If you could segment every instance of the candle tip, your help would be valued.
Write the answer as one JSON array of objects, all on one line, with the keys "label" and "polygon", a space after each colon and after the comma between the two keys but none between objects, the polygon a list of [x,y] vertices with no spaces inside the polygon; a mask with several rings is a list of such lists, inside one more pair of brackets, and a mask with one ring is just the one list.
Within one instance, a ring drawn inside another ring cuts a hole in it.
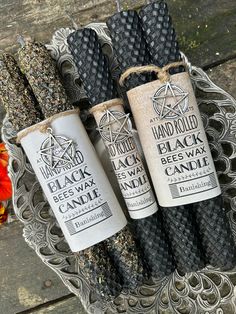
[{"label": "candle tip", "polygon": [[117,11],[120,12],[121,12],[121,4],[120,0],[115,0],[117,8]]},{"label": "candle tip", "polygon": [[24,47],[26,43],[24,37],[21,35],[17,35],[17,41],[20,45],[22,49]]},{"label": "candle tip", "polygon": [[73,27],[75,30],[79,29],[79,25],[75,22],[74,18],[71,16],[72,15],[68,13],[70,12],[65,11],[66,16],[68,17],[71,22]]}]

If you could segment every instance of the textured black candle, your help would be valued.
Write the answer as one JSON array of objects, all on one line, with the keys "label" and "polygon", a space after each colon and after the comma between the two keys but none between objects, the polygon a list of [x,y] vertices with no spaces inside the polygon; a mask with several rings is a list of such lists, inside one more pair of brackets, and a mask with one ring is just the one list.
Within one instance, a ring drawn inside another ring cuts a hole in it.
[{"label": "textured black candle", "polygon": [[[115,87],[108,69],[108,63],[105,56],[104,56],[95,31],[86,28],[77,31],[68,37],[68,43],[86,92],[89,100],[92,105],[98,104],[117,97]],[[137,251],[133,237],[129,229],[126,227],[116,235],[104,241],[107,243],[108,251],[114,262],[120,275],[122,276],[125,288],[135,288],[142,279],[143,273],[142,263]]]},{"label": "textured black candle", "polygon": [[[145,65],[150,63],[149,56],[147,52],[145,40],[143,40],[143,33],[138,15],[135,11],[130,10],[128,11],[123,11],[114,15],[108,19],[107,24],[109,30],[111,35],[113,47],[120,67],[121,72],[123,72],[127,69],[133,66]],[[151,80],[151,74],[132,74],[125,82],[125,86],[127,90],[146,83]]]},{"label": "textured black candle", "polygon": [[236,254],[235,245],[229,222],[229,221],[223,209],[223,200],[221,196],[208,200],[193,204],[193,208],[198,226],[203,245],[203,247],[208,263],[213,266],[221,269],[222,270],[229,270],[236,266]]},{"label": "textured black candle", "polygon": [[[201,236],[207,263],[211,263],[213,266],[230,269],[235,265],[235,248],[233,244],[229,223],[227,223],[227,217],[220,206],[221,202],[221,196],[213,199],[208,200],[194,204],[194,212],[196,216]],[[151,58],[151,62],[156,65],[162,67],[169,63],[181,60],[179,48],[176,36],[168,10],[167,4],[163,1],[154,2],[144,7],[140,10],[140,16],[147,45]],[[168,226],[171,226],[173,221],[176,221],[176,216],[185,222],[187,217],[179,215],[180,207],[177,208],[162,209]],[[185,247],[184,242],[178,242],[175,238],[178,234],[178,230],[181,230],[181,221],[179,221],[180,225],[176,225],[175,233],[169,233],[173,243],[176,243],[174,250],[180,249],[179,245],[183,244],[183,248]],[[191,209],[188,205],[181,207],[182,215],[188,215],[192,221],[192,214],[186,212]],[[172,70],[172,74],[182,72],[184,69],[182,67]],[[185,232],[189,231],[189,235],[194,231],[188,230],[187,225],[183,225]],[[184,264],[188,262],[184,257],[180,264]],[[191,223],[188,227],[191,229]],[[202,265],[199,262],[199,267]],[[223,227],[225,230],[221,230]]]},{"label": "textured black candle", "polygon": [[[92,105],[98,104],[116,97],[115,87],[110,74],[107,59],[103,54],[95,32],[89,29],[78,31],[67,39],[73,56],[78,68],[79,73],[90,101]],[[172,258],[170,254],[168,244],[162,231],[161,222],[157,218],[159,214],[139,220],[135,220],[136,232],[138,234],[140,245],[144,254],[145,261],[152,275],[159,277],[170,274],[174,269]],[[117,265],[121,264],[120,270],[124,275],[126,281],[130,281],[134,283],[134,274],[138,279],[140,276],[140,270],[139,261],[136,250],[131,237],[121,235],[112,237],[113,244],[110,238],[108,241],[113,245],[109,245],[113,257]],[[121,246],[116,248],[117,237],[122,238]],[[131,265],[126,269],[126,264]],[[139,79],[138,75],[135,79]],[[126,286],[130,285],[126,282]],[[79,39],[78,44],[76,39]],[[120,261],[120,256],[123,259]],[[131,271],[128,273],[128,268]],[[126,255],[124,251],[128,252]],[[132,266],[132,259],[134,261]],[[91,72],[94,77],[92,78]]]},{"label": "textured black candle", "polygon": [[[110,31],[114,49],[118,59],[120,67],[123,72],[129,67],[144,65],[148,62],[153,63],[149,56],[145,42],[144,34],[141,28],[140,20],[136,12],[132,11],[128,11],[119,13],[110,18],[107,22],[108,27]],[[193,221],[189,219],[190,214],[188,213],[182,208],[173,208],[164,210],[164,218],[168,222],[166,230],[172,243],[173,251],[174,256],[179,270],[186,272],[197,270],[203,267],[203,264],[201,260],[201,252],[199,248],[199,242],[195,232]],[[151,76],[143,75],[137,75],[129,77],[128,82],[127,89],[138,86],[151,80]],[[173,220],[174,217],[179,220]],[[153,222],[150,221],[150,227]],[[162,214],[158,213],[159,217]]]},{"label": "textured black candle", "polygon": [[[143,34],[138,15],[134,10],[119,12],[107,20],[107,25],[110,32],[114,50],[119,63],[120,68],[122,72],[133,66],[144,65],[149,63],[149,57],[146,48],[146,44],[143,38]],[[141,247],[151,271],[154,276],[161,276],[170,274],[174,268],[173,262],[170,258],[169,251],[170,253],[169,245],[166,240],[164,230],[161,221],[162,219],[160,211],[150,217],[146,218],[141,221],[133,221],[134,228],[136,229],[136,234],[140,235],[139,239]],[[134,74],[126,80],[125,85],[127,90],[148,82],[152,79],[150,74]],[[165,251],[169,257],[160,254]]]},{"label": "textured black candle", "polygon": [[[173,27],[172,23],[172,19],[168,12],[168,8],[166,3],[162,1],[157,1],[159,2],[154,2],[142,8],[139,13],[141,21],[142,27],[147,45],[147,49],[150,55],[151,64],[152,63],[161,67],[162,67],[172,62],[181,61],[181,56],[178,43],[176,39],[176,33]],[[184,67],[178,67],[170,70],[171,74],[182,72],[184,71]]]},{"label": "textured black candle", "polygon": [[167,240],[163,226],[161,211],[160,210],[155,214],[146,218],[138,220],[134,220],[133,223],[132,222],[137,239],[137,241],[143,253],[143,257],[144,261],[147,266],[148,270],[153,277],[161,278],[169,275],[173,272],[175,267],[170,246]]},{"label": "textured black candle", "polygon": [[117,94],[115,86],[108,68],[108,62],[101,49],[100,44],[97,37],[96,32],[91,29],[84,28],[73,33],[68,37],[67,41],[75,63],[77,67],[79,75],[83,83],[88,99],[92,106],[93,106],[106,101],[117,97]]}]

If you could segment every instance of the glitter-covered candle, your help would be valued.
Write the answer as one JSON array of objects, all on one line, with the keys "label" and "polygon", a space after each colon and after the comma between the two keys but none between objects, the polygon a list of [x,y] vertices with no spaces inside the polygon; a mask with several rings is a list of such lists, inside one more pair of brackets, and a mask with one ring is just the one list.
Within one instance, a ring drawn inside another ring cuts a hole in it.
[{"label": "glitter-covered candle", "polygon": [[[26,152],[30,156],[30,160],[67,240],[73,252],[78,252],[81,269],[86,278],[90,278],[91,285],[100,295],[117,294],[123,282],[117,272],[106,252],[106,242],[97,244],[121,230],[126,224],[126,220],[98,158],[78,115],[78,110],[73,110],[67,98],[54,63],[46,49],[41,43],[27,43],[19,52],[20,65],[32,86],[35,96],[38,101],[47,120],[38,125],[38,129],[28,130],[23,131],[19,136]],[[106,268],[112,270],[112,275],[107,273]],[[91,259],[86,263],[87,257]]]},{"label": "glitter-covered candle", "polygon": [[65,111],[73,109],[73,107],[70,103],[68,99],[64,88],[61,83],[60,76],[58,71],[54,60],[50,56],[48,51],[44,45],[40,43],[28,41],[21,48],[18,53],[19,65],[22,71],[27,78],[30,84],[36,98],[40,106],[45,118],[49,118],[55,114]]},{"label": "glitter-covered candle", "polygon": [[18,131],[37,123],[41,121],[42,115],[36,100],[33,94],[32,90],[23,74],[21,72],[18,66],[16,61],[12,55],[8,54],[2,54],[0,57],[0,98],[3,105],[8,115],[9,121],[12,123],[15,130]]}]

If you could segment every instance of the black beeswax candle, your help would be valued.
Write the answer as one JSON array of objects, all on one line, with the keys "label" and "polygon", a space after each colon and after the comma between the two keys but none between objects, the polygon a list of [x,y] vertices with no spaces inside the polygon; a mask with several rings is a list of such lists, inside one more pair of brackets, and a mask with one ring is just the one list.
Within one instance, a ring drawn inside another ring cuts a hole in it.
[{"label": "black beeswax candle", "polygon": [[[108,62],[103,54],[95,32],[92,30],[88,29],[79,31],[73,34],[67,39],[81,78],[90,101],[92,105],[96,105],[103,102],[105,107],[106,102],[117,97],[114,82],[112,81],[108,66]],[[168,244],[165,238],[165,236],[161,227],[161,221],[156,218],[161,216],[159,214],[138,220],[135,220],[134,224],[136,227],[136,233],[139,239],[138,240],[144,256],[146,267],[147,265],[151,274],[156,277],[162,277],[170,274],[174,270],[174,266]],[[119,249],[115,252],[114,250],[113,256],[117,256],[116,260],[119,260]],[[127,256],[127,262],[132,262],[132,259]],[[133,267],[136,267],[137,263],[134,263]],[[134,272],[138,272],[136,268]],[[91,77],[91,72],[94,75]]]},{"label": "black beeswax candle", "polygon": [[[142,66],[152,62],[149,55],[144,35],[138,15],[135,11],[119,12],[107,20],[107,24],[110,32],[115,53],[117,57],[122,72],[125,72],[128,68],[136,66]],[[187,272],[197,270],[203,267],[201,252],[199,246],[199,241],[197,237],[191,213],[185,210],[184,207],[178,207],[175,212],[169,208],[166,214],[175,215],[175,219],[172,223],[169,219],[170,224],[166,228],[166,233],[174,236],[170,238],[174,256],[178,269],[184,272]],[[133,74],[124,82],[127,90],[151,81],[151,75],[143,74]],[[164,210],[164,219],[166,216]],[[178,238],[178,241],[172,241]],[[162,215],[159,212],[158,215]]]},{"label": "black beeswax candle", "polygon": [[202,242],[204,251],[206,258],[207,263],[224,271],[230,270],[235,267],[236,263],[236,252],[235,245],[233,237],[228,218],[224,209],[223,208],[223,200],[221,195],[218,197],[197,203],[193,203],[193,209]]},{"label": "black beeswax candle", "polygon": [[[68,43],[70,49],[89,100],[93,106],[117,97],[117,93],[109,71],[107,61],[102,52],[96,33],[91,29],[83,29],[75,32],[68,37]],[[128,227],[127,227],[106,241],[108,246],[108,250],[119,272],[123,279],[124,287],[134,289],[142,279],[143,275],[143,266],[132,235]]]},{"label": "black beeswax candle", "polygon": [[[229,269],[235,266],[236,260],[236,252],[228,220],[223,210],[221,196],[195,203],[191,206],[182,206],[180,211],[184,211],[189,215],[190,220],[196,215],[196,219],[201,238],[206,259],[206,262],[211,264],[212,266],[219,267],[223,269]],[[151,63],[162,67],[172,62],[180,61],[181,57],[175,31],[172,24],[172,20],[169,14],[167,4],[163,1],[156,1],[140,9],[140,16],[144,33],[151,59]],[[181,223],[177,223],[177,217],[181,218],[178,212],[180,208],[163,208],[164,216],[166,220],[167,226],[169,226],[171,231],[170,236],[172,243],[175,243],[174,248],[179,250],[179,256],[183,256],[179,243],[183,243],[176,239],[182,226],[185,231],[186,238],[189,238],[194,229],[192,231],[187,228]],[[184,71],[184,67],[179,67],[171,70],[171,74],[179,73]],[[181,264],[186,263],[183,258]]]}]

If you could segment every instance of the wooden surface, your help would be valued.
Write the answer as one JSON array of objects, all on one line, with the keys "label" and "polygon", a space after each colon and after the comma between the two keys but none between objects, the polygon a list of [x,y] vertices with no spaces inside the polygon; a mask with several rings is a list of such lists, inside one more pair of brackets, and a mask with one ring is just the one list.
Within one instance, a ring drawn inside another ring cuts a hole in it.
[{"label": "wooden surface", "polygon": [[222,88],[229,93],[236,99],[236,58],[232,60],[231,60],[220,65],[209,70],[208,69],[208,73],[213,82],[217,84]]},{"label": "wooden surface", "polygon": [[78,306],[78,298],[74,296],[68,299],[52,304],[47,307],[42,308],[33,312],[33,313],[38,314],[85,314],[85,312],[80,304],[80,306]]},{"label": "wooden surface", "polygon": [[[33,250],[29,248],[22,238],[22,227],[20,223],[14,223],[0,228],[0,250],[1,270],[0,287],[1,291],[0,298],[0,314],[30,313],[45,314],[86,314],[77,298],[72,295],[53,271],[46,267],[36,255]],[[182,50],[185,52],[194,65],[203,66],[208,69],[208,73],[215,83],[236,97],[236,2],[231,0],[167,0],[170,6]],[[26,36],[31,36],[46,43],[50,40],[52,33],[60,27],[72,26],[67,14],[71,15],[77,23],[85,24],[92,21],[103,21],[115,11],[114,1],[96,0],[92,1],[76,0],[0,0],[0,49],[11,51],[16,51],[16,35],[20,33]],[[145,2],[140,0],[122,1],[124,9],[134,7],[139,7]],[[2,116],[0,111],[0,121]]]},{"label": "wooden surface", "polygon": [[51,310],[45,313],[63,313],[53,309],[53,307],[63,308],[63,305],[68,297],[73,297],[73,303],[69,298],[70,310],[64,312],[64,313],[72,314],[76,313],[83,314],[85,313],[78,299],[72,296],[70,292],[64,285],[59,277],[41,261],[35,253],[25,242],[22,236],[22,225],[19,221],[6,225],[0,227],[0,257],[1,265],[0,288],[0,314],[31,313],[33,308],[39,308],[36,313],[43,313],[44,307],[40,308],[43,304]]}]

